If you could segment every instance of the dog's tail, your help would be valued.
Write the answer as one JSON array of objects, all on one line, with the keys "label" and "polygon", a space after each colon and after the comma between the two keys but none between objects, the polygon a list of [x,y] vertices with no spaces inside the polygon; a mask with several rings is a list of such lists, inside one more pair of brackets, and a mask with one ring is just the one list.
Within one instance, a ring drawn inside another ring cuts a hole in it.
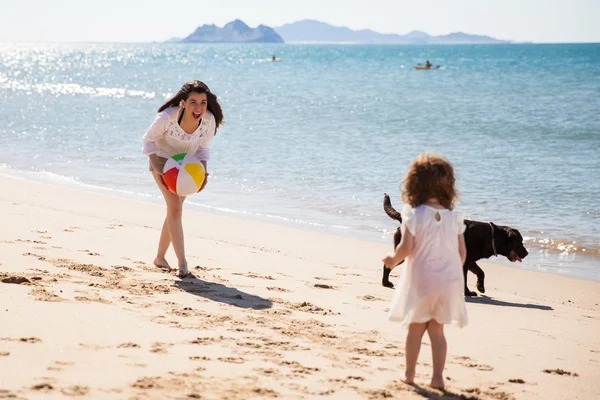
[{"label": "dog's tail", "polygon": [[400,213],[396,211],[392,205],[391,206],[391,201],[389,195],[386,193],[384,193],[384,197],[383,206],[384,210],[389,217],[396,220],[400,222],[402,222],[402,218]]}]

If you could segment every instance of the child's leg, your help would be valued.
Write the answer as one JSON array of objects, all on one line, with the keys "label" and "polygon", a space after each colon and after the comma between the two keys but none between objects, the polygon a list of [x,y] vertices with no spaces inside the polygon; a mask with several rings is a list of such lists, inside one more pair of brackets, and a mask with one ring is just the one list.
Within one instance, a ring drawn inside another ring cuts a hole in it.
[{"label": "child's leg", "polygon": [[405,356],[406,358],[406,369],[404,382],[409,384],[414,382],[414,379],[417,361],[420,350],[422,338],[427,326],[427,323],[410,323],[406,340]]},{"label": "child's leg", "polygon": [[447,343],[444,334],[444,325],[434,320],[428,321],[427,328],[428,334],[430,338],[432,348],[433,370],[433,374],[430,385],[435,388],[442,389],[444,388],[443,372],[445,365],[447,350]]}]

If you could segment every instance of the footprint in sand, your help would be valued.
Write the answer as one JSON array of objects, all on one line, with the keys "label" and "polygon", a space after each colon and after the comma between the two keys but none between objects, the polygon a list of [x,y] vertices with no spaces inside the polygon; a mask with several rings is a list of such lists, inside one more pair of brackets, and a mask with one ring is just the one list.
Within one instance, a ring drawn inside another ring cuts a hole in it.
[{"label": "footprint in sand", "polygon": [[315,289],[316,288],[325,289],[337,289],[337,288],[331,285],[325,284],[314,284]]},{"label": "footprint in sand", "polygon": [[562,375],[578,377],[579,375],[576,373],[571,372],[561,369],[544,369],[542,372],[550,374]]},{"label": "footprint in sand", "polygon": [[245,362],[245,361],[243,358],[239,357],[220,357],[216,359],[218,360],[218,361],[230,363],[241,364]]},{"label": "footprint in sand", "polygon": [[265,276],[261,275],[251,272],[247,273],[233,273],[233,275],[239,275],[244,276],[250,278],[257,279],[274,280],[276,279],[271,276]]},{"label": "footprint in sand", "polygon": [[369,301],[386,301],[385,299],[370,295],[366,295],[362,296],[358,296],[357,298],[362,300]]},{"label": "footprint in sand", "polygon": [[26,343],[37,343],[42,342],[42,340],[36,337],[27,337],[17,338],[13,338],[3,337],[5,338],[1,338],[0,340],[9,341],[16,341]]},{"label": "footprint in sand", "polygon": [[221,270],[221,268],[215,268],[200,266],[195,266],[194,269],[204,271]]},{"label": "footprint in sand", "polygon": [[141,346],[135,343],[131,342],[127,342],[118,345],[117,348],[140,348]]},{"label": "footprint in sand", "polygon": [[147,366],[147,364],[141,363],[130,363],[128,364],[125,365],[141,368],[146,368]]},{"label": "footprint in sand", "polygon": [[330,309],[327,310],[323,308],[306,301],[299,303],[293,303],[280,299],[269,299],[274,303],[279,303],[284,305],[289,308],[299,311],[322,315],[338,315],[341,313],[334,312]]},{"label": "footprint in sand", "polygon": [[[54,388],[51,384],[47,383],[40,383],[42,384],[38,384],[31,387],[32,390],[34,390],[46,393],[52,391]],[[1,395],[0,398],[2,398]]]},{"label": "footprint in sand", "polygon": [[284,292],[290,292],[290,290],[284,288],[278,287],[267,287],[267,290],[271,291]]},{"label": "footprint in sand", "polygon": [[79,252],[87,253],[88,255],[93,256],[100,256],[100,254],[92,251],[90,250],[84,249],[86,250],[79,250]]},{"label": "footprint in sand", "polygon": [[173,345],[174,344],[158,342],[154,342],[150,351],[151,352],[159,354],[164,354],[168,353],[168,352],[166,348],[168,347],[172,347]]},{"label": "footprint in sand", "polygon": [[59,372],[64,370],[64,368],[62,367],[73,365],[75,364],[72,362],[55,361],[54,364],[48,367],[47,370],[51,371],[55,371]]},{"label": "footprint in sand", "polygon": [[83,396],[87,395],[90,389],[86,386],[73,385],[73,386],[68,387],[61,390],[61,391],[64,395],[71,396]]},{"label": "footprint in sand", "polygon": [[96,350],[105,349],[109,347],[110,346],[106,346],[90,344],[79,343],[79,346],[85,349]]},{"label": "footprint in sand", "polygon": [[27,252],[22,254],[24,256],[31,256],[36,258],[41,261],[43,261],[47,259],[45,258],[47,257],[43,256],[33,253]]},{"label": "footprint in sand", "polygon": [[462,366],[469,368],[473,368],[482,371],[493,371],[493,367],[490,366],[485,364],[469,363],[465,363],[460,365],[464,365]]},{"label": "footprint in sand", "polygon": [[60,302],[66,300],[53,293],[47,291],[43,288],[35,288],[29,293],[35,298],[33,299],[37,301],[56,302]]},{"label": "footprint in sand", "polygon": [[78,301],[85,302],[96,302],[104,304],[112,304],[112,302],[108,300],[102,298],[98,296],[95,296],[91,295],[91,297],[85,296],[76,296],[74,299]]},{"label": "footprint in sand", "polygon": [[22,276],[18,276],[14,275],[16,276],[9,276],[1,279],[1,282],[11,284],[22,284],[31,283],[30,280]]},{"label": "footprint in sand", "polygon": [[47,242],[37,240],[33,240],[25,239],[27,240],[20,239],[18,239],[14,242],[25,243],[43,244],[47,244]]}]

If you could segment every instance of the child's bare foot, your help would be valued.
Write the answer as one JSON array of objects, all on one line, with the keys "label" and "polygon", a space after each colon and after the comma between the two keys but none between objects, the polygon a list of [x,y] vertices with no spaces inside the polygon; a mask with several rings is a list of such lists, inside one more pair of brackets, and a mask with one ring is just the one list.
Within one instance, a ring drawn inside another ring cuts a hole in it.
[{"label": "child's bare foot", "polygon": [[189,271],[187,265],[181,265],[183,266],[179,266],[179,270],[178,271],[177,276],[182,279],[189,275]]},{"label": "child's bare foot", "polygon": [[153,264],[158,268],[170,270],[171,268],[167,261],[164,257],[159,257],[157,256],[154,261]]},{"label": "child's bare foot", "polygon": [[429,385],[431,387],[435,389],[444,390],[445,386],[444,387],[444,382],[443,377],[432,377],[431,381]]}]

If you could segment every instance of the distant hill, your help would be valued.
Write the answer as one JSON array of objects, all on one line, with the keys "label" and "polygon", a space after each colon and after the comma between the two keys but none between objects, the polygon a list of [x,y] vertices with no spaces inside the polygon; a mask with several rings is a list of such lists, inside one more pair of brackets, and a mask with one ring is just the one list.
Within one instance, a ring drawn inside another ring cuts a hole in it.
[{"label": "distant hill", "polygon": [[260,25],[255,28],[251,28],[240,20],[235,20],[225,25],[222,29],[214,25],[203,25],[197,28],[192,34],[182,39],[170,39],[169,42],[192,43],[196,42],[215,43],[282,43],[284,42],[280,35],[271,28],[264,25]]},{"label": "distant hill", "polygon": [[312,20],[302,20],[275,28],[275,31],[287,42],[340,43],[383,44],[445,44],[476,43],[497,44],[509,42],[493,38],[488,36],[474,35],[458,32],[440,36],[432,36],[424,32],[418,31],[413,31],[405,35],[393,34],[384,34],[376,32],[372,30],[352,30],[346,27],[333,26],[323,22]]}]

